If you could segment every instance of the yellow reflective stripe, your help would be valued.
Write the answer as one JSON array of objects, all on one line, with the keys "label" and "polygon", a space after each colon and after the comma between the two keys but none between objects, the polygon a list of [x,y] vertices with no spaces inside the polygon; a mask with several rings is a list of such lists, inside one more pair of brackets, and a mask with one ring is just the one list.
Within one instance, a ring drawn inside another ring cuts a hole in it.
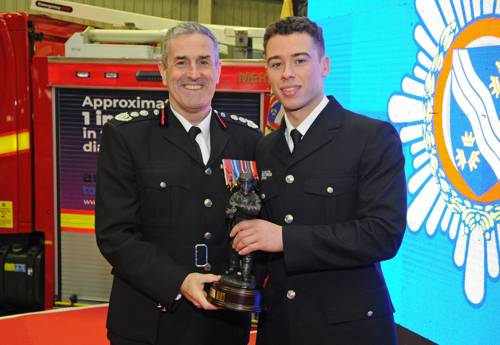
[{"label": "yellow reflective stripe", "polygon": [[95,217],[94,215],[71,214],[69,213],[61,213],[61,227],[66,228],[73,228],[90,229],[94,229]]},{"label": "yellow reflective stripe", "polygon": [[12,153],[17,151],[26,150],[30,149],[30,139],[29,132],[21,132],[23,133],[14,134],[10,135],[0,136],[0,154]]},{"label": "yellow reflective stripe", "polygon": [[12,135],[0,136],[0,154],[12,153],[17,151],[17,135],[16,134]]},{"label": "yellow reflective stripe", "polygon": [[21,132],[23,133],[18,133],[18,151],[26,150],[30,149],[30,139],[29,132]]}]

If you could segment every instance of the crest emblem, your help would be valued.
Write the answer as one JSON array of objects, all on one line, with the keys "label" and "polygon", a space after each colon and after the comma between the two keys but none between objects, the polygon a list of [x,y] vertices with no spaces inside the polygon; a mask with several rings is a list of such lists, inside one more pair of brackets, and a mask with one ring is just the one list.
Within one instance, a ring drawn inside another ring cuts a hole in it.
[{"label": "crest emblem", "polygon": [[[500,85],[497,81],[500,76],[500,17],[493,14],[493,9],[485,5],[483,15],[464,16],[461,10],[446,12],[446,20],[438,16],[431,16],[434,3],[417,0],[416,6],[427,28],[416,27],[414,34],[420,50],[413,76],[405,77],[402,82],[404,95],[393,95],[389,102],[389,116],[394,123],[409,123],[401,129],[402,142],[408,147],[414,170],[408,177],[408,229],[415,234],[425,230],[430,240],[441,230],[454,244],[452,256],[455,267],[463,273],[463,288],[466,299],[473,305],[484,303],[489,279],[498,280],[500,271],[499,258],[500,200],[500,124],[498,116]],[[450,5],[449,9],[462,3],[457,1]]]}]

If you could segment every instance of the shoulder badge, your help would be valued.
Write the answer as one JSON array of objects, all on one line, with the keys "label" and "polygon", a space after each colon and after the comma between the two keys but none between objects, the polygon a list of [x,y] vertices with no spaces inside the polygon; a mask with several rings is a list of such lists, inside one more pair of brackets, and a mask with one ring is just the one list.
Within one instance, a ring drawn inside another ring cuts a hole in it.
[{"label": "shoulder badge", "polygon": [[[254,123],[254,122],[243,117],[238,116],[233,114],[226,117],[226,114],[222,112],[218,112],[217,110],[214,110],[216,117],[221,124],[223,124],[224,123],[221,118],[226,118],[227,121],[240,125],[245,125],[253,129],[255,129],[259,130],[259,129],[258,125]],[[225,130],[226,125],[224,124],[225,125],[221,125]]]},{"label": "shoulder badge", "polygon": [[160,114],[160,110],[159,109],[155,109],[149,110],[144,109],[139,111],[125,112],[121,113],[115,116],[114,119],[119,120],[117,121],[127,122],[135,119],[141,117],[146,117],[150,115],[150,114],[154,114],[156,116]]},{"label": "shoulder badge", "polygon": [[132,116],[128,115],[130,114],[126,112],[125,113],[121,113],[115,116],[115,119],[119,121],[128,121],[132,120]]},{"label": "shoulder badge", "polygon": [[257,129],[258,127],[259,126],[252,121],[251,120],[247,120],[247,125],[252,128]]}]

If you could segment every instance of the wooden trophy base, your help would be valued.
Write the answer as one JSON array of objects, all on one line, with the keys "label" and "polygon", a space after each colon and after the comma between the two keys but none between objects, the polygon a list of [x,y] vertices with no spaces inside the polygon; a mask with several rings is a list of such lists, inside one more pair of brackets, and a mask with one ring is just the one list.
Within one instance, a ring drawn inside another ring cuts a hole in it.
[{"label": "wooden trophy base", "polygon": [[265,302],[265,296],[263,290],[237,288],[225,285],[215,281],[211,286],[207,299],[211,304],[235,311],[252,312],[260,312],[266,309]]}]

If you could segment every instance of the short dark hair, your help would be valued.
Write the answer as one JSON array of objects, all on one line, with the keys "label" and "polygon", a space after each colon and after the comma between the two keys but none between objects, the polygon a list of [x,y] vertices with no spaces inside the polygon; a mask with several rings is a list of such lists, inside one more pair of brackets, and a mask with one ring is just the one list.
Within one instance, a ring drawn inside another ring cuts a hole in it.
[{"label": "short dark hair", "polygon": [[325,47],[322,28],[317,25],[317,24],[306,17],[299,17],[291,16],[289,17],[282,18],[274,22],[267,27],[264,36],[264,53],[266,52],[267,44],[272,37],[276,35],[290,35],[294,33],[308,33],[313,39],[318,48],[321,58],[325,53]]},{"label": "short dark hair", "polygon": [[183,34],[190,34],[199,33],[205,35],[213,41],[216,64],[219,60],[218,40],[210,30],[206,27],[196,22],[192,21],[186,21],[188,22],[183,22],[169,29],[166,34],[164,39],[162,55],[161,61],[166,68],[167,64],[167,54],[168,56],[167,45],[169,40]]}]

